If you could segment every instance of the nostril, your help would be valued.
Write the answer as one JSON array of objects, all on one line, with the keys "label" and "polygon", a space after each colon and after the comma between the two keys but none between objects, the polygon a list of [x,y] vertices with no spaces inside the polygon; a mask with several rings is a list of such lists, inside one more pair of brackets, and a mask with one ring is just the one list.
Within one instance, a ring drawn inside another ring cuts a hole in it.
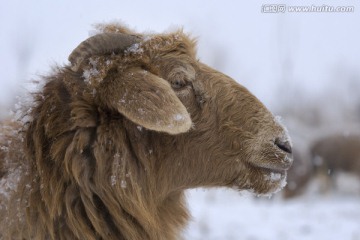
[{"label": "nostril", "polygon": [[291,144],[288,140],[285,140],[285,141],[279,138],[278,137],[275,141],[275,145],[282,150],[286,152],[291,154],[292,153],[292,149]]}]

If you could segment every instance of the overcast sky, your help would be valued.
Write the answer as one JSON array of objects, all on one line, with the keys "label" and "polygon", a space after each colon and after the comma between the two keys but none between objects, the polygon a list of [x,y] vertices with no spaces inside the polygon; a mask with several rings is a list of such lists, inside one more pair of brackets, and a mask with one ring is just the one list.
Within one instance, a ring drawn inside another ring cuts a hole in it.
[{"label": "overcast sky", "polygon": [[272,106],[283,89],[298,89],[316,95],[352,76],[360,77],[360,1],[285,1],[288,7],[292,5],[300,6],[354,6],[354,13],[291,13],[287,11],[283,13],[262,13],[262,7],[267,4],[277,4],[277,1],[199,0],[165,1],[142,1],[138,0],[126,1],[95,0],[79,1],[68,0],[56,1],[36,0],[38,1],[1,0],[0,17],[0,105],[8,102],[18,92],[18,88],[24,86],[24,82],[33,79],[39,79],[38,74],[47,74],[53,64],[68,64],[67,57],[78,44],[89,36],[93,24],[119,20],[138,31],[150,31],[159,32],[180,27],[198,39],[198,48],[199,58],[204,62],[222,71],[247,87],[268,105]]}]

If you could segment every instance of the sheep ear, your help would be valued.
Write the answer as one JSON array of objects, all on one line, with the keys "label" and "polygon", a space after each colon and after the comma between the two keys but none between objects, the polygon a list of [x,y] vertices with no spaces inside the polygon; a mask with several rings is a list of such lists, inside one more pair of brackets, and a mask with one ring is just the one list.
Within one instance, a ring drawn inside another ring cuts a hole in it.
[{"label": "sheep ear", "polygon": [[108,107],[116,110],[133,122],[147,129],[173,134],[177,134],[185,132],[189,130],[192,124],[190,116],[186,108],[178,98],[168,82],[165,80],[149,72],[139,68],[133,68],[122,74],[109,74],[104,80],[99,90],[99,95],[103,102]]}]

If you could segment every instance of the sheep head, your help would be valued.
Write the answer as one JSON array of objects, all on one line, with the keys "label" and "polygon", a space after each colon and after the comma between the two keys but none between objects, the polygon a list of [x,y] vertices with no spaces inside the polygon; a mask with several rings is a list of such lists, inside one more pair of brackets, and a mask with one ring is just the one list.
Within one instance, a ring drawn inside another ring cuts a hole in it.
[{"label": "sheep head", "polygon": [[[277,191],[284,186],[287,171],[292,162],[290,141],[285,129],[257,98],[231,78],[201,63],[196,57],[195,42],[181,31],[167,34],[155,34],[141,35],[115,25],[107,25],[102,28],[102,33],[85,41],[75,49],[69,59],[74,63],[72,69],[82,74],[98,108],[109,112],[118,113],[125,118],[142,145],[155,156],[153,172],[155,185],[165,194],[175,190],[199,187],[214,187],[225,186],[243,190],[250,190],[257,194],[269,194]],[[105,41],[97,41],[102,46],[95,50],[91,46],[88,53],[86,47],[92,45],[92,39],[102,38],[101,36],[112,40],[108,49]]]}]

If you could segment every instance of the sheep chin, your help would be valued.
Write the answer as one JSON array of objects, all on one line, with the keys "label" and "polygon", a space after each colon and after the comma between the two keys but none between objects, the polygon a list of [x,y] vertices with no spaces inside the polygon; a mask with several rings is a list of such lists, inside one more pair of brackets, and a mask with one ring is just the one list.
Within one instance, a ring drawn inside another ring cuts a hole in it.
[{"label": "sheep chin", "polygon": [[285,187],[287,183],[286,179],[287,179],[287,171],[275,171],[267,169],[260,169],[260,174],[253,178],[247,179],[244,184],[243,178],[239,178],[234,184],[233,188],[242,191],[246,191],[257,197],[270,197],[274,194],[280,191]]},{"label": "sheep chin", "polygon": [[265,175],[265,181],[267,181],[271,187],[268,191],[264,193],[260,192],[261,193],[255,193],[256,196],[261,197],[269,197],[269,199],[272,195],[277,193],[283,189],[287,184],[287,173],[285,172],[281,173],[277,172],[270,172],[270,174]]}]

